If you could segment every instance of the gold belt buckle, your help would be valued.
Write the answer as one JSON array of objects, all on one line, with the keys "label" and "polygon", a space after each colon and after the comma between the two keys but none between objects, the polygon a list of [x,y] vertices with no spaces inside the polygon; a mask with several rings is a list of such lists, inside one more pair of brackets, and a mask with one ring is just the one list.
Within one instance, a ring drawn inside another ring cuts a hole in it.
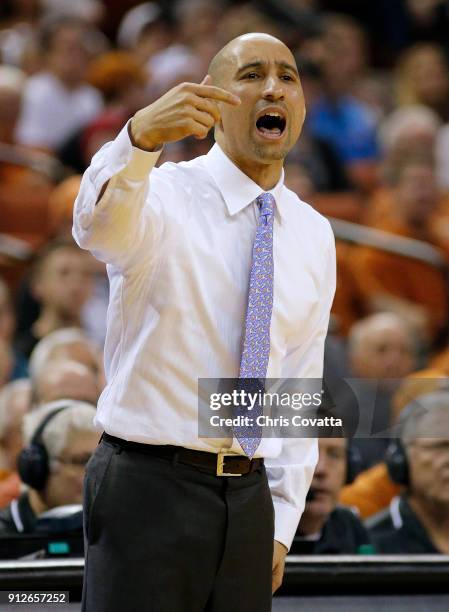
[{"label": "gold belt buckle", "polygon": [[224,461],[227,456],[233,457],[237,456],[239,456],[234,453],[219,452],[217,455],[217,464],[216,475],[219,476],[242,476],[242,474],[237,474],[224,472]]}]

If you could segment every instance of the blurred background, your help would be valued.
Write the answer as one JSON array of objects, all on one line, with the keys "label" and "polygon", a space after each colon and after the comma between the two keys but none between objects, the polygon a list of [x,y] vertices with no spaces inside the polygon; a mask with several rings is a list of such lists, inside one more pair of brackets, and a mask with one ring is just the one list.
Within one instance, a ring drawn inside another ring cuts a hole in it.
[{"label": "blurred background", "polygon": [[[2,0],[0,7],[0,557],[18,557],[30,551],[32,535],[57,533],[74,534],[73,549],[44,549],[44,555],[82,553],[80,511],[84,467],[99,438],[91,427],[92,413],[104,384],[102,357],[109,286],[104,265],[76,246],[71,237],[72,210],[82,174],[96,150],[116,136],[130,116],[180,81],[202,81],[212,56],[229,40],[248,31],[268,32],[280,38],[294,51],[306,99],[307,116],[302,136],[285,161],[286,185],[331,220],[337,241],[338,284],[326,346],[325,381],[337,410],[352,410],[354,397],[340,381],[347,376],[363,380],[364,397],[355,409],[363,413],[365,401],[374,407],[370,439],[320,439],[320,459],[291,553],[300,554],[449,554],[449,427],[442,427],[449,413],[449,7],[447,0],[253,0],[178,0],[140,3],[128,0]],[[213,135],[201,141],[192,138],[166,146],[158,163],[191,159],[210,150]],[[26,451],[30,443],[45,449],[36,474]],[[389,440],[390,427],[399,420],[408,422],[407,435]],[[417,402],[426,405],[427,423],[409,407]],[[436,423],[439,436],[422,437]]]}]

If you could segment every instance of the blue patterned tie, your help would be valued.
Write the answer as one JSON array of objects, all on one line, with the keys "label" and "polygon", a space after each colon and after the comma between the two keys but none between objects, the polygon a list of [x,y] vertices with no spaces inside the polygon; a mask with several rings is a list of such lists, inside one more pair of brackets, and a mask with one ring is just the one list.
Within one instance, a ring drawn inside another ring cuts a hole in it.
[{"label": "blue patterned tie", "polygon": [[[271,193],[262,193],[256,200],[260,210],[260,215],[253,247],[252,260],[243,347],[239,375],[239,379],[251,379],[239,381],[239,388],[251,393],[260,393],[263,398],[264,385],[268,366],[270,347],[270,327],[273,303],[273,285],[274,273],[273,250],[273,227],[275,200]],[[263,414],[263,405],[258,401],[253,409],[248,412],[246,406],[237,406],[234,412],[234,416],[247,415],[253,419],[253,426],[237,426],[233,428],[234,434],[248,458],[253,457],[260,443],[262,435],[262,427],[256,424],[257,416]]]}]

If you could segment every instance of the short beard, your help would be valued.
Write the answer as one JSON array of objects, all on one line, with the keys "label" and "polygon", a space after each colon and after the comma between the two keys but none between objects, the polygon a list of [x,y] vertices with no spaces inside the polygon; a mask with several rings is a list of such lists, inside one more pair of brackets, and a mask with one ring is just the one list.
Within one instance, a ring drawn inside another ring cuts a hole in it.
[{"label": "short beard", "polygon": [[266,161],[276,161],[285,159],[292,147],[290,141],[289,137],[282,147],[272,150],[270,144],[262,145],[258,142],[252,141],[253,145],[253,149],[258,159]]}]

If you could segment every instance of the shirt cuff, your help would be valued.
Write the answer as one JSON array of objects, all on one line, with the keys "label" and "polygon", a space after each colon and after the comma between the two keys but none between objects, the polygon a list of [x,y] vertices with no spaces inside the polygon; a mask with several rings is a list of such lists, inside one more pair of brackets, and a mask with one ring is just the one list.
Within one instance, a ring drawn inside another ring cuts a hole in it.
[{"label": "shirt cuff", "polygon": [[129,157],[129,162],[121,172],[121,175],[125,178],[131,180],[140,181],[144,180],[155,165],[163,149],[162,146],[154,151],[149,151],[142,149],[137,146],[133,145],[129,134],[131,118],[126,125],[126,132],[129,143],[131,146],[131,153]]},{"label": "shirt cuff", "polygon": [[122,178],[133,181],[141,182],[148,178],[149,174],[155,165],[163,149],[155,151],[146,151],[133,145],[129,137],[128,128],[129,120],[112,143],[110,149],[105,154],[105,158],[110,162],[100,166],[98,174],[91,179],[99,190],[102,185],[114,176],[120,175]]},{"label": "shirt cuff", "polygon": [[275,515],[275,526],[274,539],[285,545],[288,550],[290,549],[301,517],[301,512],[296,508],[288,504],[277,502],[273,498],[273,503]]}]

